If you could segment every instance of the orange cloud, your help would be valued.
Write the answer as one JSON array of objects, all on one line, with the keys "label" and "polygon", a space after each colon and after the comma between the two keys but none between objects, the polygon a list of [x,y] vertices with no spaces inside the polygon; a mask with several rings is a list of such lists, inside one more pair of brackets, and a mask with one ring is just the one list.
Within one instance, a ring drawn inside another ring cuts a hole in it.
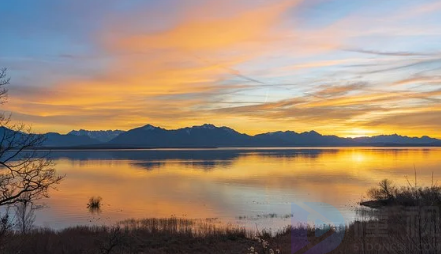
[{"label": "orange cloud", "polygon": [[[171,120],[182,121],[181,125],[185,125],[190,118],[198,121],[206,117],[202,114],[198,114],[198,108],[202,108],[225,91],[233,92],[237,89],[246,88],[250,86],[240,82],[226,82],[233,75],[225,70],[257,55],[260,48],[266,45],[265,40],[273,39],[276,34],[273,30],[281,20],[283,13],[300,2],[296,0],[278,1],[248,9],[244,6],[237,11],[232,12],[231,7],[235,5],[233,0],[228,4],[221,0],[207,2],[197,10],[188,10],[182,15],[183,19],[174,26],[161,32],[149,33],[134,30],[129,33],[123,29],[132,25],[130,20],[148,24],[151,20],[140,12],[138,17],[126,21],[117,17],[108,24],[121,24],[117,27],[109,26],[100,34],[96,35],[102,54],[109,57],[109,62],[102,72],[91,77],[62,80],[52,87],[21,94],[19,98],[14,98],[8,106],[11,111],[19,112],[19,119],[33,119],[33,123],[49,125],[52,120],[55,126],[66,124],[70,128],[82,126],[85,118],[90,127],[90,115],[102,120],[92,124],[98,128],[126,125],[120,122],[116,123],[114,118],[127,119],[128,115],[138,120],[128,121],[133,125],[139,122],[154,122],[165,125]],[[109,115],[106,111],[113,111],[116,117],[101,119]],[[67,119],[77,119],[77,125]],[[237,50],[244,53],[231,54]],[[216,15],[220,13],[229,15]]]},{"label": "orange cloud", "polygon": [[[225,1],[207,1],[205,5],[197,11],[193,11],[187,15],[188,20],[184,20],[176,26],[169,30],[152,34],[136,34],[121,38],[120,37],[114,38],[113,33],[109,34],[105,42],[113,50],[117,49],[123,52],[144,52],[147,50],[156,50],[160,49],[171,50],[185,50],[201,52],[216,50],[222,51],[232,49],[229,47],[235,47],[242,43],[246,45],[259,44],[264,40],[272,40],[275,38],[269,33],[280,20],[282,14],[289,8],[297,4],[300,0],[284,0],[268,5],[242,12],[234,13],[229,17],[222,17],[210,16],[218,12],[223,12],[217,8]],[[210,15],[204,14],[209,11]],[[231,8],[231,6],[225,6],[224,7]]]}]

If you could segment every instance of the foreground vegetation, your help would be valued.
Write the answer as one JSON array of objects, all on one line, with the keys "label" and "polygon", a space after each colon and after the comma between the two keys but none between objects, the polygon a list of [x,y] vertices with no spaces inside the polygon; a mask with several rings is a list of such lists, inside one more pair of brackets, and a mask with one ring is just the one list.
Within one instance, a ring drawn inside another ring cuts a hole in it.
[{"label": "foreground vegetation", "polygon": [[432,186],[417,186],[415,176],[415,183],[411,184],[408,180],[408,186],[396,187],[391,180],[385,179],[379,182],[378,186],[373,188],[368,191],[368,196],[372,199],[361,203],[361,205],[373,208],[377,208],[397,206],[406,207],[431,206],[441,207],[441,187],[433,183],[432,179]]},{"label": "foreground vegetation", "polygon": [[124,221],[112,227],[73,227],[58,232],[48,229],[37,229],[25,234],[10,232],[2,236],[0,253],[74,253],[244,253],[253,243],[251,232],[242,228],[226,226],[221,227],[208,220],[190,220],[174,218],[167,219],[149,219]]},{"label": "foreground vegetation", "polygon": [[[133,220],[124,222],[112,227],[73,227],[58,232],[48,229],[37,229],[25,234],[9,232],[1,238],[0,253],[33,253],[37,254],[64,253],[122,253],[233,253],[292,253],[290,248],[297,247],[300,251],[294,253],[327,253],[328,248],[335,244],[337,248],[328,253],[439,253],[441,244],[439,235],[431,235],[439,228],[433,222],[417,227],[412,231],[408,231],[406,222],[407,218],[392,214],[383,221],[377,219],[355,222],[341,228],[324,229],[320,227],[316,228],[299,226],[295,227],[290,226],[274,234],[263,231],[257,232],[235,227],[219,227],[209,221],[198,221],[173,218],[167,219],[159,219]],[[340,245],[337,239],[323,245],[325,239],[330,238],[333,233],[344,238]],[[305,251],[313,247],[317,248],[310,252]],[[307,239],[301,237],[306,231]],[[432,229],[429,233],[426,228]],[[318,231],[320,236],[316,237]],[[421,233],[422,228],[426,229]]]}]

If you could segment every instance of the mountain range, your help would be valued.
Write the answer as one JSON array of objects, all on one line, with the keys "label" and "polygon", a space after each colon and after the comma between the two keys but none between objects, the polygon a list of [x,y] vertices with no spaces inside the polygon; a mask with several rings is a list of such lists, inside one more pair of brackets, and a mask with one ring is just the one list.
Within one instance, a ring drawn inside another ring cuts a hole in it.
[{"label": "mountain range", "polygon": [[88,137],[92,139],[94,139],[102,143],[106,143],[115,138],[120,134],[124,132],[125,131],[119,130],[115,130],[95,131],[90,131],[82,129],[78,130],[72,130],[72,131],[68,133],[68,135],[72,135],[80,137]]},{"label": "mountain range", "polygon": [[44,144],[45,147],[106,148],[180,148],[203,147],[282,147],[347,146],[441,146],[441,140],[426,136],[420,137],[411,137],[396,135],[382,135],[370,137],[348,138],[344,138],[332,135],[322,135],[314,131],[298,133],[293,131],[283,131],[263,133],[254,136],[237,132],[233,129],[226,127],[218,127],[211,124],[205,124],[200,126],[196,126],[170,130],[151,125],[147,125],[127,131],[116,130],[96,131],[88,131],[82,129],[78,131],[72,131],[67,134],[51,133],[46,134],[47,139]]}]

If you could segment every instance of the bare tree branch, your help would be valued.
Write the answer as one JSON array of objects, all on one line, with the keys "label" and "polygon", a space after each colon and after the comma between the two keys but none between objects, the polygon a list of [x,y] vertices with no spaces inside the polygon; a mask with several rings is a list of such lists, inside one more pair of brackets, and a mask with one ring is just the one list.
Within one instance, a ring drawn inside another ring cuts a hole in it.
[{"label": "bare tree branch", "polygon": [[[38,147],[42,145],[45,140],[45,136],[37,134],[33,134],[31,129],[22,124],[11,124],[10,115],[5,115],[5,113],[0,113],[0,206],[13,205],[13,204],[31,202],[48,196],[48,191],[56,185],[64,178],[58,175],[53,167],[53,163],[49,158],[47,152],[38,151]],[[6,69],[0,69],[0,103],[4,103],[7,95],[7,90],[4,86],[9,84],[9,80],[6,76]]]},{"label": "bare tree branch", "polygon": [[8,84],[9,84],[10,79],[6,77],[6,73],[7,69],[5,68],[1,69],[0,70],[0,103],[2,104],[6,101],[7,97],[7,90],[4,86]]}]

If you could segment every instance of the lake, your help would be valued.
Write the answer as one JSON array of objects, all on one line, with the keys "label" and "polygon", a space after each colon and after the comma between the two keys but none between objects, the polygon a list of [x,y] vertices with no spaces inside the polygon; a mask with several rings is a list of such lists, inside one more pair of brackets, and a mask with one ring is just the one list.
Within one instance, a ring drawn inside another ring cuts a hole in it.
[{"label": "lake", "polygon": [[[231,149],[189,149],[121,150],[53,151],[51,155],[60,174],[66,174],[65,178],[55,191],[50,192],[50,199],[41,200],[48,206],[37,211],[36,225],[59,229],[75,225],[111,225],[115,222],[131,218],[167,217],[174,216],[188,218],[215,218],[224,223],[235,223],[249,227],[270,228],[275,229],[290,223],[291,203],[319,202],[328,204],[338,209],[348,222],[355,217],[355,209],[366,193],[368,189],[384,178],[392,179],[397,185],[407,185],[406,176],[413,184],[414,180],[414,168],[417,172],[417,181],[419,185],[432,184],[432,171],[436,180],[441,180],[441,148],[259,148],[247,149],[233,148]],[[85,206],[91,196],[102,196],[103,207],[100,214],[91,214]]]}]

